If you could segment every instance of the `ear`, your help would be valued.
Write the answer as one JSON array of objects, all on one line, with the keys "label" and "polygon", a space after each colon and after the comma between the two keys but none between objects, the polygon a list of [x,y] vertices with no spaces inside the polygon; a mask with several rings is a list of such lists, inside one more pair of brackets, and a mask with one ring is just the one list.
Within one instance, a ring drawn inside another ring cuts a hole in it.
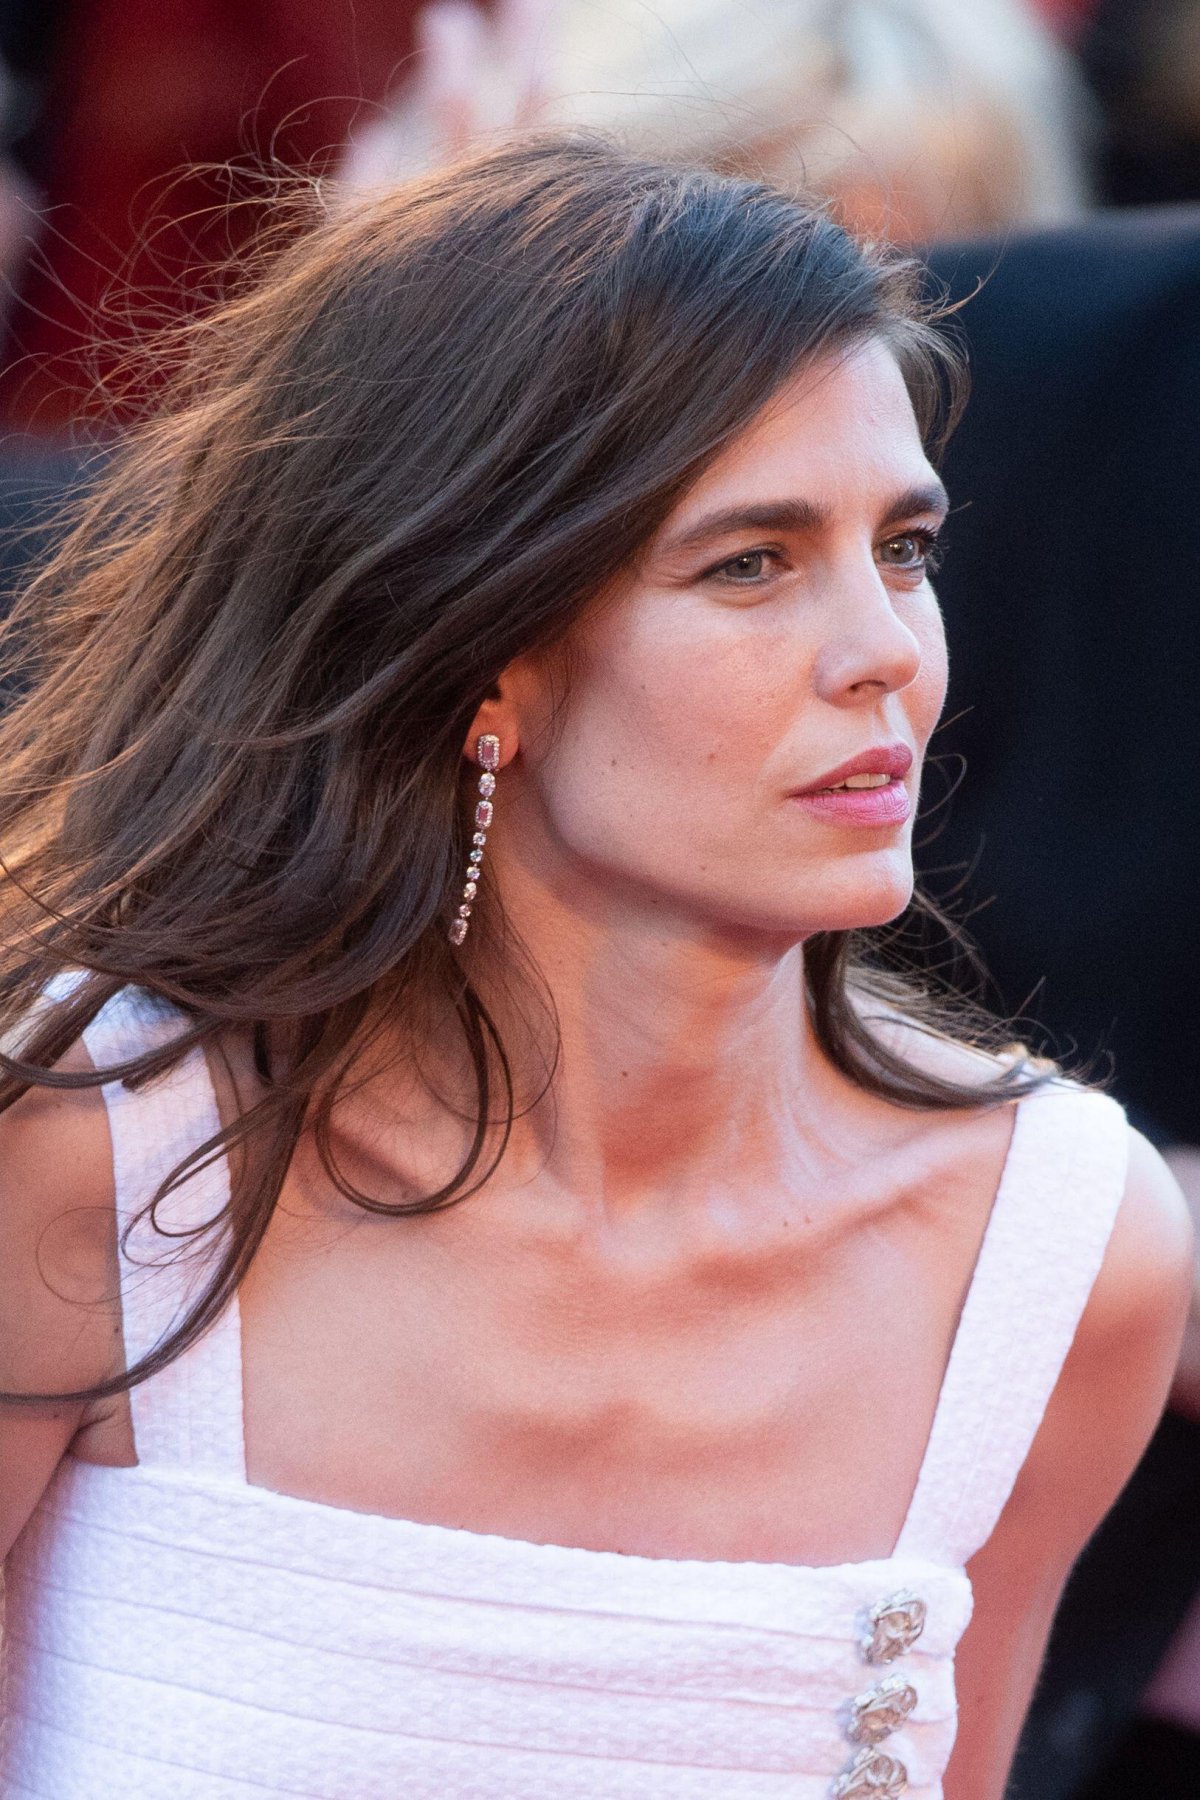
[{"label": "ear", "polygon": [[505,671],[480,705],[471,723],[463,745],[463,754],[473,764],[477,762],[476,749],[479,737],[485,734],[495,735],[500,741],[499,767],[505,767],[516,755],[520,744],[522,711],[520,703],[522,683],[520,670],[514,665]]}]

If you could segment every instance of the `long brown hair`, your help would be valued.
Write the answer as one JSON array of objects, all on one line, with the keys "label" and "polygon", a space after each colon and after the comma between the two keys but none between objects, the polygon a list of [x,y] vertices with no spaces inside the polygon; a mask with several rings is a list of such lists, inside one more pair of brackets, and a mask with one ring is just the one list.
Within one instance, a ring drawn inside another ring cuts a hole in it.
[{"label": "long brown hair", "polygon": [[[894,347],[924,430],[933,433],[955,383],[954,358],[923,312],[916,266],[860,248],[822,210],[750,181],[638,160],[597,139],[537,137],[354,206],[328,212],[314,192],[310,225],[253,286],[201,322],[169,403],[135,435],[90,495],[77,526],[25,595],[8,629],[14,659],[36,652],[30,687],[0,722],[2,903],[0,1110],[33,1085],[75,1087],[119,1077],[139,1084],[233,1026],[251,1029],[263,1097],[189,1157],[154,1201],[199,1164],[253,1137],[260,1150],[236,1181],[209,1287],[186,1321],[142,1363],[74,1399],[118,1393],[179,1355],[227,1304],[260,1244],[301,1130],[312,1129],[334,1179],[357,1204],[397,1215],[446,1205],[473,1192],[492,1170],[484,1152],[495,1113],[511,1128],[514,1090],[505,1046],[466,957],[447,942],[467,834],[461,742],[478,705],[513,658],[563,638],[583,607],[634,555],[703,467],[804,362],[874,334]],[[381,994],[394,1017],[458,1024],[476,1077],[475,1141],[455,1177],[438,1191],[393,1205],[345,1183],[330,1154],[329,1114]],[[879,965],[877,939],[830,932],[806,945],[807,1005],[826,1054],[856,1083],[906,1107],[958,1108],[1011,1099],[1040,1079],[1018,1058],[982,1090],[929,1075],[884,1046],[862,1015],[862,993],[917,1014],[922,998]],[[131,983],[179,1008],[181,1032],[169,1049],[85,1075],[54,1068],[103,1004]],[[487,952],[477,913],[470,954]]]}]

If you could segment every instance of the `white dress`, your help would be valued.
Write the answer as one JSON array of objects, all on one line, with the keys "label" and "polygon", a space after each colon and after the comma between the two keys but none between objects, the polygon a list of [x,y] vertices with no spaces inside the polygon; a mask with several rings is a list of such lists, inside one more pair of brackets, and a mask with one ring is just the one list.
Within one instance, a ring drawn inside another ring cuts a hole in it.
[{"label": "white dress", "polygon": [[[954,1653],[973,1604],[964,1565],[990,1535],[1034,1436],[1100,1264],[1124,1185],[1127,1125],[1113,1101],[1063,1084],[1024,1100],[947,1369],[928,1447],[905,1525],[890,1558],[831,1566],[671,1560],[547,1545],[338,1509],[248,1486],[244,1468],[239,1314],[235,1302],[195,1347],[131,1395],[138,1466],[112,1469],[66,1459],[8,1558],[0,1790],[3,1800],[466,1800],[860,1800],[937,1798],[955,1734]],[[134,1213],[179,1159],[219,1127],[204,1056],[197,1052],[139,1093],[107,1083],[119,1212]],[[181,1270],[145,1272],[164,1242],[142,1232],[131,1239],[121,1279],[128,1356],[136,1360],[158,1341],[188,1295]],[[175,1034],[180,1022],[163,1004],[127,990],[85,1034],[97,1062],[119,1061]],[[169,1198],[167,1216],[180,1223],[212,1217],[228,1190],[221,1159]],[[878,1321],[880,1380],[888,1379],[886,1321]]]}]

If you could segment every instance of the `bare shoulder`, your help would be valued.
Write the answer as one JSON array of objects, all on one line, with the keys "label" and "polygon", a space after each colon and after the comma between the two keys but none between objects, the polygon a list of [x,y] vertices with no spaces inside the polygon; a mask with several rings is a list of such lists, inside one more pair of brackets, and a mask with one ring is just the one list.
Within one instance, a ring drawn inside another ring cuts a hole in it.
[{"label": "bare shoulder", "polygon": [[1074,1374],[1085,1382],[1094,1373],[1121,1367],[1126,1389],[1142,1375],[1155,1415],[1165,1401],[1192,1292],[1194,1241],[1192,1220],[1182,1192],[1163,1159],[1141,1134],[1129,1127],[1129,1162],[1124,1192],[1104,1261],[1082,1320],[1064,1377]]},{"label": "bare shoulder", "polygon": [[970,1564],[976,1612],[958,1653],[960,1733],[946,1781],[947,1800],[999,1800],[1025,1709],[1036,1680],[1057,1602],[1072,1564],[1132,1473],[1161,1415],[1174,1370],[1192,1283],[1192,1229],[1183,1197],[1161,1158],[1141,1136],[1131,1131],[1124,1192],[1102,1266],[1037,1435],[995,1532]]},{"label": "bare shoulder", "polygon": [[[1147,1357],[1159,1335],[1171,1343],[1181,1330],[1191,1290],[1194,1249],[1191,1216],[1181,1191],[1165,1161],[1141,1134],[1128,1126],[1128,1166],[1124,1192],[1103,1263],[1071,1354],[1077,1364],[1104,1352],[1105,1345],[1124,1334],[1140,1341]],[[988,1119],[996,1113],[987,1091],[1021,1051],[1020,1045],[1005,1053],[981,1049],[903,1017],[897,1010],[867,1007],[873,1032],[886,1048],[926,1075],[980,1091],[980,1110],[965,1114],[965,1124],[979,1126],[984,1139],[989,1138]]]},{"label": "bare shoulder", "polygon": [[[89,1388],[120,1369],[122,1358],[115,1210],[110,1145],[104,1101],[98,1088],[65,1090],[33,1088],[0,1115],[0,1391],[10,1394],[62,1394]],[[69,1402],[36,1408],[0,1404],[0,1552],[6,1546],[85,1418],[83,1405]],[[91,1066],[81,1045],[66,1056],[58,1067],[75,1073]]]},{"label": "bare shoulder", "polygon": [[[1124,1189],[1101,1266],[1042,1425],[1018,1485],[1018,1497],[1027,1504],[1041,1491],[1047,1499],[1049,1529],[1061,1533],[1063,1552],[1072,1559],[1127,1480],[1163,1408],[1173,1376],[1193,1286],[1194,1248],[1192,1220],[1182,1193],[1166,1163],[1141,1134],[1126,1126],[1128,1152]],[[998,1112],[1011,1116],[1012,1108],[988,1104],[987,1089],[1019,1052],[993,1054],[962,1043],[882,1008],[871,1010],[872,1027],[889,1050],[925,1073],[980,1091],[981,1108],[959,1115],[958,1140],[968,1155],[994,1156]],[[1055,1098],[1034,1096],[1029,1105],[1056,1105]]]},{"label": "bare shoulder", "polygon": [[[1140,1135],[1123,1125],[1125,1144],[1116,1132],[1107,1195],[1097,1192],[1097,1204],[1112,1205],[1111,1181],[1124,1175],[1123,1191],[1100,1268],[1049,1403],[997,1527],[970,1564],[976,1611],[957,1655],[960,1733],[945,1783],[946,1800],[1000,1800],[1024,1711],[1033,1688],[1061,1590],[1075,1559],[1128,1480],[1159,1420],[1173,1377],[1193,1282],[1192,1225],[1183,1196],[1161,1157]],[[1015,1109],[997,1105],[987,1090],[1022,1051],[987,1053],[882,1008],[865,1007],[871,1028],[889,1051],[923,1073],[979,1092],[980,1105],[957,1114],[926,1114],[931,1132],[942,1134],[954,1162],[966,1171],[995,1170]],[[1019,1304],[1013,1310],[1013,1354],[1019,1356],[1025,1324]],[[1028,1105],[1056,1107],[1059,1099],[1034,1095]],[[987,1181],[967,1189],[986,1198]]]},{"label": "bare shoulder", "polygon": [[[0,1331],[8,1363],[17,1343],[24,1344],[25,1376],[37,1379],[64,1372],[63,1360],[68,1354],[57,1332],[36,1329],[63,1320],[62,1307],[71,1307],[77,1334],[81,1321],[77,1314],[111,1292],[115,1267],[115,1207],[110,1143],[104,1100],[98,1088],[60,1089],[40,1087],[30,1090],[0,1115],[0,1301],[12,1320],[26,1319],[24,1332]],[[77,1046],[57,1065],[65,1072],[82,1072],[92,1067],[85,1051]],[[0,1368],[0,1381],[8,1387],[11,1367]]]},{"label": "bare shoulder", "polygon": [[1164,1407],[1172,1383],[1192,1291],[1194,1239],[1191,1219],[1180,1189],[1159,1154],[1139,1133],[1129,1128],[1129,1158],[1124,1190],[1104,1259],[1020,1482],[1028,1503],[1045,1508],[1048,1531],[1064,1535],[1063,1551],[1072,1558],[1115,1500],[1140,1457]]}]

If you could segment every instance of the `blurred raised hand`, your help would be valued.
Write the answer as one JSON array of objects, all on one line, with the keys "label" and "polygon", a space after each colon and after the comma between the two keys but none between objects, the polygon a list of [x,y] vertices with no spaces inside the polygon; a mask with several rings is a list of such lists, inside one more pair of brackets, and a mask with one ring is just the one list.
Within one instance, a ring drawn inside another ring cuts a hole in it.
[{"label": "blurred raised hand", "polygon": [[545,99],[548,43],[559,0],[498,0],[486,10],[474,0],[432,0],[417,17],[415,54],[409,76],[387,108],[354,131],[337,174],[350,191],[383,186],[438,166],[481,141],[495,140],[536,122]]}]

